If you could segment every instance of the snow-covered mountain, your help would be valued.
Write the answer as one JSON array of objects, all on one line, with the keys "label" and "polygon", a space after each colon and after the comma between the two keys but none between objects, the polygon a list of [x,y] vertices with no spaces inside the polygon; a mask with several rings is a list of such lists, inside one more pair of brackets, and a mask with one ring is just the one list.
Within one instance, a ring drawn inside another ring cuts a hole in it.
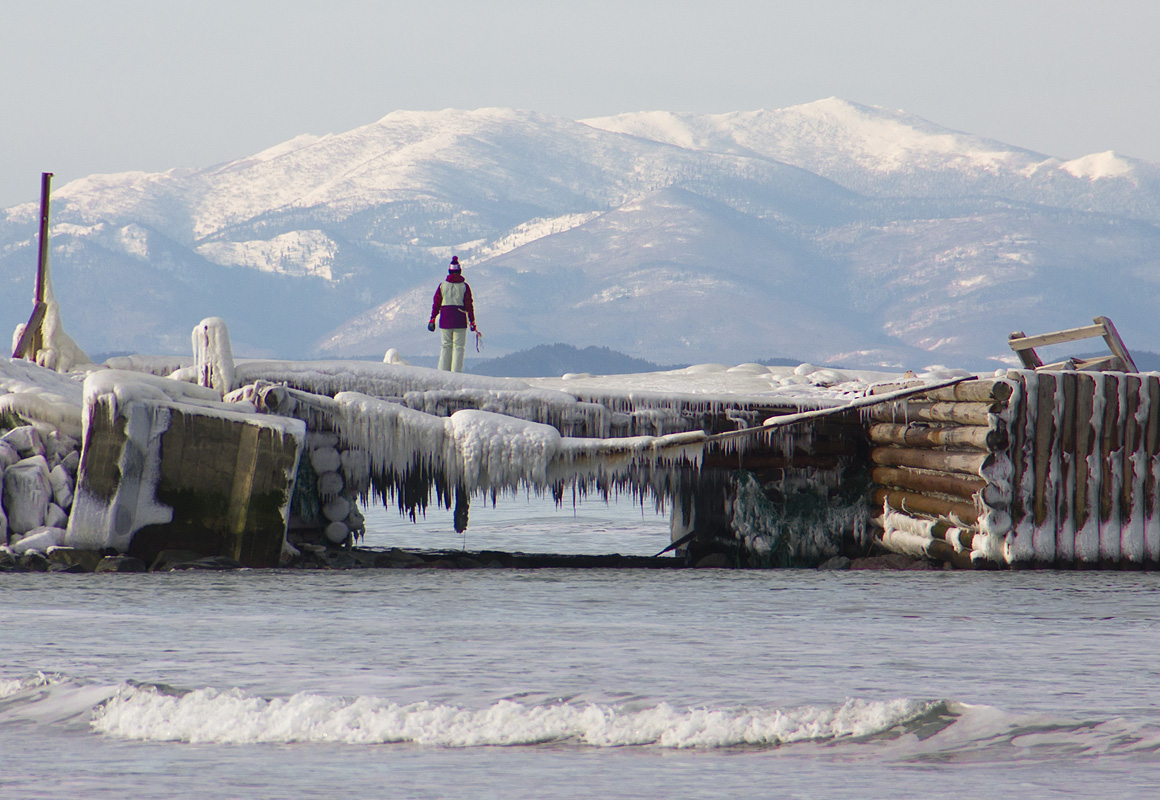
[{"label": "snow-covered mountain", "polygon": [[[1006,334],[1082,326],[1096,313],[1113,317],[1129,346],[1158,349],[1152,322],[1160,281],[1160,167],[1109,153],[1064,161],[936,126],[904,113],[831,99],[786,109],[709,116],[655,111],[580,122],[512,109],[396,113],[347,133],[296,138],[252,156],[209,168],[89,176],[54,192],[52,257],[55,288],[70,332],[88,351],[186,352],[190,328],[207,315],[227,319],[237,354],[328,357],[372,355],[393,346],[405,354],[430,354],[437,344],[425,327],[432,295],[453,252],[463,260],[492,355],[553,342],[609,347],[657,362],[738,361],[784,356],[857,365],[983,365],[1005,353]],[[0,212],[0,314],[13,327],[28,315],[35,262],[37,207],[31,202]]]}]

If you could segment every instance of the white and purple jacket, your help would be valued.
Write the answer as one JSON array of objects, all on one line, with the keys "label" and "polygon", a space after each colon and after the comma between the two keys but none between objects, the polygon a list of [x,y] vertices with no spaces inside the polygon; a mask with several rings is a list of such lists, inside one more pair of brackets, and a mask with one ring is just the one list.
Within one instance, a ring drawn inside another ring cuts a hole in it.
[{"label": "white and purple jacket", "polygon": [[466,328],[475,325],[473,302],[470,288],[461,274],[451,272],[435,292],[430,320],[439,317],[438,328],[445,329]]}]

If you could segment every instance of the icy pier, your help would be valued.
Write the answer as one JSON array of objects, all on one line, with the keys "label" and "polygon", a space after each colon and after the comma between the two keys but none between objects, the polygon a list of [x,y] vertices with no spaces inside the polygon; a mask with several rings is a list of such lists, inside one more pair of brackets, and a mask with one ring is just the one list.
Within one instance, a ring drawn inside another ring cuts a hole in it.
[{"label": "icy pier", "polygon": [[670,514],[674,548],[691,563],[711,554],[734,566],[814,566],[834,556],[864,554],[878,548],[964,568],[1051,567],[1152,568],[1160,564],[1160,515],[1156,507],[1160,469],[1160,375],[1014,370],[986,379],[944,369],[917,376],[798,368],[704,365],[662,373],[514,380],[445,373],[393,363],[240,361],[225,358],[209,324],[201,360],[131,356],[63,375],[22,361],[0,361],[0,461],[5,472],[3,534],[14,552],[58,546],[137,553],[149,559],[175,547],[267,566],[293,555],[295,546],[349,545],[363,533],[362,507],[375,498],[413,516],[441,506],[457,530],[469,524],[470,502],[517,491],[549,494],[564,503],[625,493]]}]

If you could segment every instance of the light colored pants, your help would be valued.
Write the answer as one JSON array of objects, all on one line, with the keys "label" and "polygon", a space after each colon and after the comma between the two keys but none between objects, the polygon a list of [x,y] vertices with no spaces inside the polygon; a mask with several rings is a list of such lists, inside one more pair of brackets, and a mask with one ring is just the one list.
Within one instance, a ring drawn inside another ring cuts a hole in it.
[{"label": "light colored pants", "polygon": [[441,353],[438,368],[445,371],[462,372],[467,334],[467,328],[441,328]]}]

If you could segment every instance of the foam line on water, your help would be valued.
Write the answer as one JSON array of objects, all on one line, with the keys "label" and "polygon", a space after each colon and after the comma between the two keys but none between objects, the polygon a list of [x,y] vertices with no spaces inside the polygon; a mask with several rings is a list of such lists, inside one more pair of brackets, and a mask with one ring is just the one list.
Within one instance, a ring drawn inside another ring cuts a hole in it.
[{"label": "foam line on water", "polygon": [[944,704],[901,699],[885,701],[848,700],[841,705],[787,709],[749,709],[675,708],[665,703],[639,709],[599,704],[556,704],[529,706],[506,699],[479,710],[426,702],[402,705],[377,697],[342,698],[303,693],[286,698],[265,699],[237,690],[201,689],[177,696],[148,687],[126,686],[95,710],[92,725],[99,732],[123,738],[200,743],[339,742],[362,744],[409,743],[458,747],[528,745],[565,742],[598,747],[653,745],[667,748],[753,746],[772,746],[801,741],[823,741],[879,735],[923,717]]}]

